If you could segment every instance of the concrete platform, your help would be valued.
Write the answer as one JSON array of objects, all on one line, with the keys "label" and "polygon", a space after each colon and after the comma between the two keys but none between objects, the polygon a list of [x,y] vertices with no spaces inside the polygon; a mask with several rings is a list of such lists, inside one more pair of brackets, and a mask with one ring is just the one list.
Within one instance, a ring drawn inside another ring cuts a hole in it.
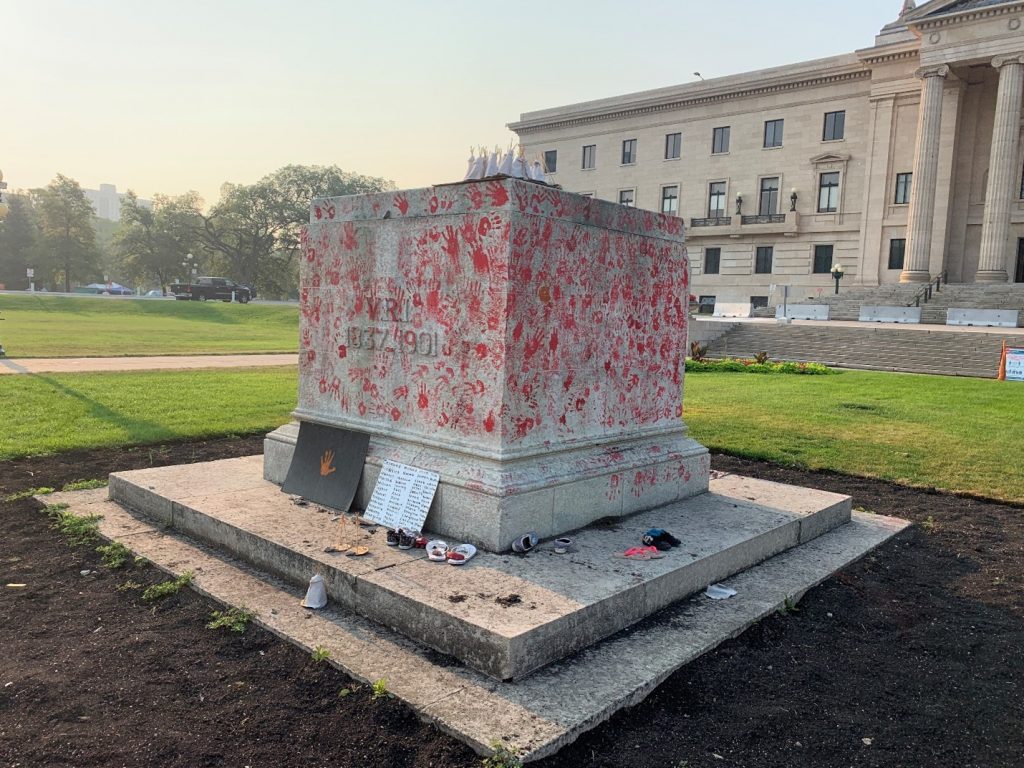
[{"label": "concrete platform", "polygon": [[626,707],[638,703],[673,672],[789,602],[797,602],[806,591],[902,530],[909,522],[855,512],[852,521],[727,580],[738,596],[717,603],[699,595],[663,610],[654,617],[517,682],[498,682],[431,652],[397,634],[352,613],[332,608],[314,614],[298,606],[304,590],[276,579],[133,514],[107,499],[106,488],[41,497],[44,503],[68,503],[75,514],[101,514],[100,531],[107,538],[117,540],[174,576],[191,569],[195,574],[192,588],[226,605],[251,607],[258,611],[257,624],[308,651],[320,645],[331,651],[330,662],[365,684],[384,678],[390,691],[439,728],[487,755],[495,742],[502,742],[528,762],[548,756]]},{"label": "concrete platform", "polygon": [[[262,479],[262,456],[111,474],[110,499],[302,588],[314,572],[322,574],[333,603],[382,624],[498,680],[519,679],[552,662],[587,647],[706,587],[850,521],[850,497],[734,476],[713,479],[710,493],[577,532],[573,552],[558,556],[548,544],[526,557],[481,553],[464,568],[428,561],[423,550],[404,551],[386,546],[384,528],[360,528],[334,521],[333,515],[314,506],[298,507],[275,485]],[[685,543],[659,560],[638,563],[615,555],[639,544],[641,533],[649,527],[666,527]],[[360,558],[325,552],[341,535],[354,545],[367,545],[371,554]]]}]

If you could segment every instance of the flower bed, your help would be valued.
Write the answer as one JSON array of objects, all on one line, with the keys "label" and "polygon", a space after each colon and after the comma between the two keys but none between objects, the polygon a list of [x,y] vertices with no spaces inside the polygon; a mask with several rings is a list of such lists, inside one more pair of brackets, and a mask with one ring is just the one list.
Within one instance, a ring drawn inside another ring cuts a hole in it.
[{"label": "flower bed", "polygon": [[713,372],[733,372],[744,373],[777,374],[830,375],[839,373],[833,369],[820,363],[808,362],[768,362],[760,363],[754,360],[729,358],[718,360],[703,360],[699,361],[688,358],[686,362],[686,373]]}]

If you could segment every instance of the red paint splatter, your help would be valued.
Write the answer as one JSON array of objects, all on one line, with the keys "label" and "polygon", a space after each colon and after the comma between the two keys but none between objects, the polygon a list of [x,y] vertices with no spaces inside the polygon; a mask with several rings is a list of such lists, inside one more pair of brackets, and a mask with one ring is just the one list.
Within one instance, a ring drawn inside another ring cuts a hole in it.
[{"label": "red paint splatter", "polygon": [[488,348],[487,344],[482,343],[478,343],[475,348],[476,356],[477,354],[478,359],[482,360],[486,358],[488,354]]},{"label": "red paint splatter", "polygon": [[394,204],[403,216],[407,214],[409,207],[409,203],[407,197],[403,194],[399,194],[395,197]]},{"label": "red paint splatter", "polygon": [[401,411],[397,408],[393,408],[390,415],[393,421],[398,422],[401,417]]},{"label": "red paint splatter", "polygon": [[484,420],[483,425],[486,432],[491,433],[493,432],[496,424],[495,416],[493,410],[489,412],[489,413],[486,419]]},{"label": "red paint splatter", "polygon": [[349,251],[355,250],[358,246],[358,240],[356,236],[355,228],[354,224],[350,222],[346,222],[343,227],[342,240],[342,244],[345,249]]},{"label": "red paint splatter", "polygon": [[338,348],[338,358],[343,359],[347,357],[347,345],[340,345]]},{"label": "red paint splatter", "polygon": [[490,199],[491,203],[495,207],[500,207],[505,205],[509,200],[507,192],[504,185],[499,182],[495,181],[489,184],[487,188],[487,194]]},{"label": "red paint splatter", "polygon": [[473,266],[477,273],[487,273],[489,266],[489,262],[481,244],[476,244],[473,249],[472,256]]}]

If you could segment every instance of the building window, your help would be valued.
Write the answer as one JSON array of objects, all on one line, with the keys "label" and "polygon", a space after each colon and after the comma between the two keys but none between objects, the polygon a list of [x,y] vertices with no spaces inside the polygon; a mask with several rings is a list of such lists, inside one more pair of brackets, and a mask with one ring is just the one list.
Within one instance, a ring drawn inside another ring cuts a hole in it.
[{"label": "building window", "polygon": [[774,215],[778,209],[779,187],[779,177],[761,178],[759,205],[759,215],[763,216]]},{"label": "building window", "polygon": [[839,172],[830,172],[820,174],[818,212],[821,213],[834,213],[838,211],[839,195],[839,186],[840,176]]},{"label": "building window", "polygon": [[713,133],[713,143],[712,154],[724,154],[729,152],[730,142],[730,126],[714,128]]},{"label": "building window", "polygon": [[582,147],[582,169],[594,169],[596,166],[596,145],[587,145]]},{"label": "building window", "polygon": [[764,308],[768,308],[768,296],[750,296],[750,302],[753,309]]},{"label": "building window", "polygon": [[724,218],[726,215],[726,182],[714,182],[709,185],[709,193],[708,218]]},{"label": "building window", "polygon": [[832,266],[834,247],[833,245],[816,245],[814,251],[813,273],[818,274],[827,274],[831,272]]},{"label": "building window", "polygon": [[662,188],[661,205],[661,212],[668,215],[677,215],[678,211],[678,186],[674,185],[670,186],[666,186]]},{"label": "building window", "polygon": [[709,315],[714,314],[714,310],[716,301],[716,296],[712,295],[701,295],[698,300],[698,313],[704,315]]},{"label": "building window", "polygon": [[557,150],[549,150],[544,152],[544,167],[546,173],[555,173],[557,170]]},{"label": "building window", "polygon": [[637,143],[637,139],[632,139],[628,140],[624,140],[622,144],[622,159],[621,161],[623,165],[631,165],[636,163]]},{"label": "building window", "polygon": [[618,200],[619,204],[631,207],[635,205],[635,189],[619,190],[619,198]]},{"label": "building window", "polygon": [[665,159],[678,159],[681,155],[681,133],[666,134],[665,151]]},{"label": "building window", "polygon": [[755,274],[769,274],[772,272],[773,254],[773,247],[757,247],[755,259]]},{"label": "building window", "polygon": [[890,245],[888,267],[891,270],[902,270],[904,266],[904,260],[906,244],[906,238],[890,239]]},{"label": "building window", "polygon": [[901,173],[896,176],[895,204],[900,205],[909,204],[912,184],[912,173]]},{"label": "building window", "polygon": [[845,111],[838,111],[826,113],[824,118],[823,141],[836,141],[844,139],[845,135]]},{"label": "building window", "polygon": [[783,144],[783,132],[784,120],[778,119],[765,122],[764,141],[764,148],[770,148],[781,147]]},{"label": "building window", "polygon": [[721,248],[715,247],[705,248],[704,268],[702,273],[707,274],[719,274],[720,270],[720,266]]}]

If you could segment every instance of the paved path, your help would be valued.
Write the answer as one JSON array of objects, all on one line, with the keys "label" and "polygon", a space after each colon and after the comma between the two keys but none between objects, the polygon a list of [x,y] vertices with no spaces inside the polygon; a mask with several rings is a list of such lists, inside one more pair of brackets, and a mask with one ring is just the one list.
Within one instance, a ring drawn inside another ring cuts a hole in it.
[{"label": "paved path", "polygon": [[297,355],[293,353],[283,354],[167,356],[62,358],[0,358],[0,375],[9,374],[65,373],[115,371],[179,370],[225,368],[264,367],[297,364]]}]

